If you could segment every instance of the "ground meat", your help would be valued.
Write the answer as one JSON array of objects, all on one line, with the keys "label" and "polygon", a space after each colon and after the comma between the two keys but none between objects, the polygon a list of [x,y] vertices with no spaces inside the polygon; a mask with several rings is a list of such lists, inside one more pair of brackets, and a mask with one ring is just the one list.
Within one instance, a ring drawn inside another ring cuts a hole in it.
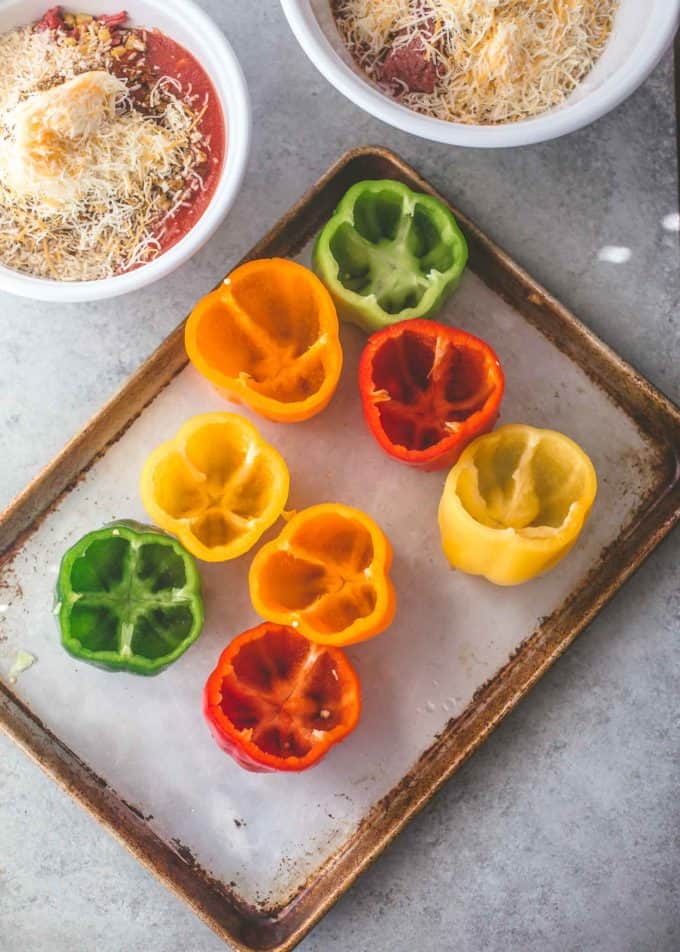
[{"label": "ground meat", "polygon": [[383,61],[379,68],[379,80],[394,87],[396,92],[402,91],[404,85],[409,92],[432,93],[435,88],[437,80],[437,71],[434,63],[428,57],[424,43],[420,37],[416,36],[406,43],[392,48]]},{"label": "ground meat", "polygon": [[61,6],[54,6],[46,11],[41,19],[35,26],[36,31],[40,31],[61,29],[65,26],[62,17],[62,10]]}]

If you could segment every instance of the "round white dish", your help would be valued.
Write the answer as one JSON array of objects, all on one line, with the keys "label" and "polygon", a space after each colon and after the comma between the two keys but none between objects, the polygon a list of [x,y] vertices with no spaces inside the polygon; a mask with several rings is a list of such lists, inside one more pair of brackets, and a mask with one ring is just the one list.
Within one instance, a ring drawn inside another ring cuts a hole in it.
[{"label": "round white dish", "polygon": [[563,105],[533,118],[517,122],[491,126],[447,122],[413,112],[379,90],[355,65],[338,32],[330,8],[330,0],[281,0],[284,13],[300,45],[317,68],[340,92],[365,111],[397,128],[429,140],[467,147],[495,148],[528,145],[561,136],[587,125],[613,109],[632,93],[650,74],[670,44],[680,23],[680,0],[621,0],[612,35],[602,56],[591,73]]},{"label": "round white dish", "polygon": [[[190,258],[214,233],[231,207],[241,185],[249,154],[251,125],[251,110],[245,79],[233,49],[215,23],[191,0],[137,0],[128,6],[131,24],[159,29],[184,46],[196,56],[212,80],[224,114],[227,134],[227,149],[221,176],[211,201],[198,221],[180,241],[154,260],[128,273],[96,281],[68,282],[31,277],[0,265],[0,290],[35,299],[56,302],[82,302],[114,297],[143,287],[169,274]],[[50,4],[45,0],[0,0],[0,34],[39,19]],[[116,4],[115,0],[88,0],[78,6],[92,14],[115,13],[126,4]]]}]

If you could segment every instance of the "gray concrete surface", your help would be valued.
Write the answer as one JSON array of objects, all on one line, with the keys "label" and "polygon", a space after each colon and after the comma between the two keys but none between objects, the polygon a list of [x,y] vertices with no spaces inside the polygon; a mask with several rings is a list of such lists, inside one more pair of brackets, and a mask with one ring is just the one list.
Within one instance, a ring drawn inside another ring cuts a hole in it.
[{"label": "gray concrete surface", "polygon": [[[361,143],[386,143],[412,162],[605,339],[675,400],[680,401],[680,283],[677,236],[663,229],[661,219],[677,210],[672,61],[668,56],[639,92],[609,117],[567,139],[509,152],[464,151],[409,138],[364,115],[324,81],[298,49],[275,0],[252,3],[205,1],[239,53],[254,100],[254,140],[250,166],[240,198],[219,233],[195,259],[160,285],[111,303],[56,307],[4,297],[0,300],[0,506],[6,503],[90,416],[215,281],[344,149]],[[302,952],[584,952],[676,952],[680,947],[680,533],[664,543],[575,645],[446,788],[301,945]],[[219,952],[223,943],[0,734],[0,952]],[[604,245],[624,245],[633,251],[628,264],[614,265],[597,260]]]}]

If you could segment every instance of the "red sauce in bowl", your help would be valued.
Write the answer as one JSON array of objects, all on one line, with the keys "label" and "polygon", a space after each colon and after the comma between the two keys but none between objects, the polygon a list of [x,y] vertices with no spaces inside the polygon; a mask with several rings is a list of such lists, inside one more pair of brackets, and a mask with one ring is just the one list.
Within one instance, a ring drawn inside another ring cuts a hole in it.
[{"label": "red sauce in bowl", "polygon": [[190,132],[192,163],[185,167],[184,177],[174,178],[171,189],[157,192],[163,210],[147,224],[154,241],[153,254],[146,260],[122,268],[121,272],[139,267],[166,251],[181,240],[199,220],[210,203],[221,177],[226,152],[226,125],[220,102],[210,77],[196,57],[176,41],[159,30],[130,26],[125,12],[94,16],[67,13],[60,5],[49,9],[33,27],[38,31],[51,31],[66,38],[76,47],[92,28],[104,48],[106,69],[124,81],[127,87],[127,108],[136,110],[153,121],[160,108],[158,98],[153,96],[160,80],[164,80],[174,97],[182,102],[194,117]]},{"label": "red sauce in bowl", "polygon": [[198,124],[198,129],[205,141],[206,162],[197,169],[204,186],[192,191],[189,201],[164,223],[159,239],[161,246],[161,253],[174,245],[191,230],[207,208],[218,184],[223,166],[226,147],[226,127],[220,103],[211,80],[201,65],[191,53],[178,43],[158,30],[148,31],[140,31],[144,36],[147,46],[145,56],[147,68],[158,76],[167,75],[178,81],[184,91],[190,89],[198,104],[205,104],[205,109]]}]

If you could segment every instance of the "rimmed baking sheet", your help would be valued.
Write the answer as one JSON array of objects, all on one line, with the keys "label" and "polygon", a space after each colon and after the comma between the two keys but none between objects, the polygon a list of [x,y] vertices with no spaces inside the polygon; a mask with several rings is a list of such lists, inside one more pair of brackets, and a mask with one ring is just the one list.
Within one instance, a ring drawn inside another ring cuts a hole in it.
[{"label": "rimmed baking sheet", "polygon": [[[215,747],[201,718],[201,687],[227,640],[256,621],[247,593],[248,556],[227,565],[203,565],[208,619],[200,640],[176,665],[154,680],[109,674],[77,662],[61,650],[51,609],[57,566],[63,550],[87,530],[118,517],[144,518],[136,487],[144,457],[192,414],[229,406],[186,363],[181,328],[167,339],[117,396],[7,510],[0,521],[0,724],[226,939],[242,949],[290,949],[544,672],[677,520],[680,508],[680,416],[677,409],[617,357],[453,208],[471,244],[470,270],[440,317],[475,332],[495,346],[507,372],[507,392],[501,419],[560,428],[586,447],[598,470],[601,490],[590,522],[578,546],[554,572],[525,586],[505,590],[449,570],[440,551],[435,513],[445,474],[416,473],[383,457],[361,420],[356,383],[357,360],[365,339],[355,327],[342,328],[345,366],[339,391],[326,412],[302,425],[270,424],[239,408],[288,459],[292,480],[290,506],[298,508],[329,499],[365,508],[384,527],[395,548],[394,578],[399,598],[398,618],[389,633],[349,651],[362,679],[365,706],[360,728],[316,769],[294,776],[252,775],[239,769]],[[362,178],[395,177],[420,190],[434,191],[396,156],[380,148],[348,152],[246,257],[280,255],[308,260],[311,240],[347,187]],[[34,652],[39,661],[11,685],[6,676],[17,652]]]}]

